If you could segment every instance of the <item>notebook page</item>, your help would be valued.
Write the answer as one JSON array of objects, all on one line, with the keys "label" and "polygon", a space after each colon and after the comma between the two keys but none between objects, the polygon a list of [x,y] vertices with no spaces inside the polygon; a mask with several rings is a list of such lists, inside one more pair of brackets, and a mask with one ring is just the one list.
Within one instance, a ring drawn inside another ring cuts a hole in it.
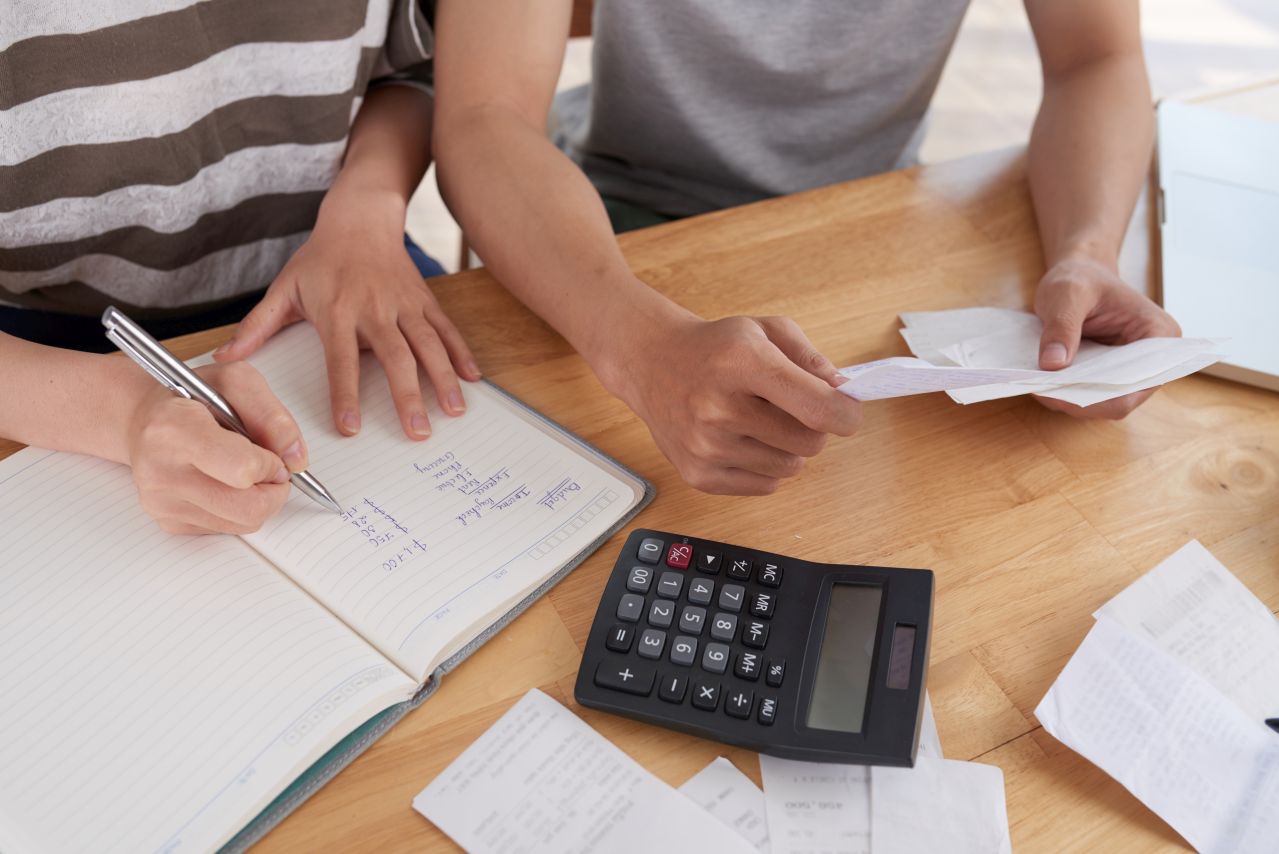
[{"label": "notebook page", "polygon": [[405,438],[379,365],[367,353],[362,363],[361,390],[362,431],[357,437],[341,437],[333,427],[322,347],[312,327],[301,323],[280,334],[252,359],[302,427],[310,450],[310,469],[348,511],[339,518],[295,492],[283,512],[246,540],[411,675],[421,679],[601,534],[643,497],[640,484],[569,445],[485,384],[464,384],[468,412],[456,418],[442,414],[428,386],[426,396],[433,435],[422,443]]},{"label": "notebook page", "polygon": [[166,535],[139,508],[132,481],[124,467],[87,457],[28,449],[0,462],[0,686],[0,848],[7,851],[201,851],[213,849],[236,833],[313,760],[374,713],[412,695],[414,683],[236,537]]}]

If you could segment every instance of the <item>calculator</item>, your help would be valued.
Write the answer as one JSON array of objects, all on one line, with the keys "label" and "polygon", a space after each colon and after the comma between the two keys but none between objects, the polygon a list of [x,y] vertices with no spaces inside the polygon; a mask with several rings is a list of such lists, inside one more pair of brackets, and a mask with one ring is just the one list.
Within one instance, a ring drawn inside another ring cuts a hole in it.
[{"label": "calculator", "polygon": [[575,688],[575,699],[583,705],[784,758],[825,762],[913,766],[922,715],[933,595],[933,573],[928,570],[817,563],[715,541],[638,528],[627,538],[606,585],[587,642]]}]

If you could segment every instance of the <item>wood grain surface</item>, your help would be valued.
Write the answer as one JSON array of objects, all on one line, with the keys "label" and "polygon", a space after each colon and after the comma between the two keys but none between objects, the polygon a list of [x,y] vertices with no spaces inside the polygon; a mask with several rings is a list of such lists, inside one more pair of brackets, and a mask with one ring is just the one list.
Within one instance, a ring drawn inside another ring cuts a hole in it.
[{"label": "wood grain surface", "polygon": [[[659,496],[635,523],[822,561],[929,567],[938,573],[929,687],[946,756],[996,764],[1004,770],[1013,843],[1018,852],[1184,850],[1181,839],[1117,783],[1041,730],[1031,712],[1090,627],[1091,611],[1192,537],[1200,539],[1272,609],[1279,607],[1279,395],[1199,375],[1174,382],[1122,423],[1090,423],[1055,415],[1025,397],[963,407],[938,394],[868,403],[863,430],[850,439],[837,439],[773,497],[741,498],[705,496],[684,485],[627,408],[604,392],[585,363],[481,269],[434,281],[441,302],[470,342],[487,376],[655,482]],[[703,316],[783,314],[795,318],[824,353],[840,365],[909,352],[898,335],[897,312],[981,305],[1028,307],[1043,265],[1020,152],[1012,151],[892,173],[628,234],[620,238],[631,266],[646,282]],[[545,689],[660,778],[676,786],[722,753],[758,781],[756,755],[574,706],[571,694],[580,652],[623,532],[445,680],[439,691],[262,841],[260,851],[453,851],[452,843],[411,808],[412,797],[531,687]],[[1150,214],[1144,203],[1135,215],[1121,266],[1130,283],[1152,288]],[[187,357],[220,343],[229,329],[180,338],[174,347]]]}]

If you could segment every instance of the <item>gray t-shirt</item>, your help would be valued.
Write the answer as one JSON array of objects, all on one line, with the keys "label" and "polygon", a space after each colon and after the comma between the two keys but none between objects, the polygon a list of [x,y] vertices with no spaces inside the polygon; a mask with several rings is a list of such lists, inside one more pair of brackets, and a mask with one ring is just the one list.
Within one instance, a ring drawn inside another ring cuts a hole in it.
[{"label": "gray t-shirt", "polygon": [[926,111],[969,0],[595,0],[593,84],[563,93],[556,100],[552,132],[558,144],[579,163],[602,194],[670,216],[690,215],[885,171],[914,163]]}]

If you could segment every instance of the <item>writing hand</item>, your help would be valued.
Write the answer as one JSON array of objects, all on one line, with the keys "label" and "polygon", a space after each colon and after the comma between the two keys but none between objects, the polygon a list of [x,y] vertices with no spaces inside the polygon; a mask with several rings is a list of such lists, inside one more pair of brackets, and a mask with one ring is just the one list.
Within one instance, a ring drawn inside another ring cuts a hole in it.
[{"label": "writing hand", "polygon": [[[1142,294],[1127,286],[1110,267],[1091,259],[1073,258],[1055,264],[1043,277],[1036,292],[1035,311],[1044,324],[1040,347],[1039,365],[1042,370],[1056,370],[1069,366],[1077,354],[1081,338],[1086,337],[1105,344],[1120,345],[1151,337],[1180,337],[1180,327],[1170,315]],[[1037,396],[1037,400],[1045,407],[1077,417],[1097,419],[1122,419],[1153,394],[1153,388],[1085,407]]]},{"label": "writing hand", "polygon": [[220,362],[248,357],[280,329],[303,318],[315,324],[324,345],[335,426],[345,435],[353,435],[361,429],[358,397],[360,349],[371,349],[383,366],[405,434],[416,441],[428,438],[431,430],[421,392],[418,364],[425,369],[445,414],[462,415],[466,406],[457,376],[476,381],[482,376],[464,339],[444,313],[403,247],[402,216],[387,215],[376,200],[343,196],[340,207],[323,208],[312,235],[280,272],[261,302],[244,318],[234,338],[214,355]]},{"label": "writing hand", "polygon": [[177,396],[158,384],[145,394],[134,411],[129,427],[128,456],[141,505],[165,530],[174,533],[252,533],[283,506],[289,495],[289,474],[307,468],[307,450],[296,423],[256,370],[243,362],[202,367],[196,371],[228,400],[248,429],[253,441],[220,426],[203,404]]},{"label": "writing hand", "polygon": [[623,376],[614,384],[618,393],[646,423],[658,446],[690,485],[709,493],[755,495],[773,493],[783,479],[798,475],[806,459],[822,450],[828,434],[852,435],[861,423],[861,404],[834,389],[841,382],[833,365],[821,355],[792,320],[781,317],[738,317],[709,321],[688,317],[660,324],[661,334],[645,336],[625,359],[626,369],[609,373]]}]

